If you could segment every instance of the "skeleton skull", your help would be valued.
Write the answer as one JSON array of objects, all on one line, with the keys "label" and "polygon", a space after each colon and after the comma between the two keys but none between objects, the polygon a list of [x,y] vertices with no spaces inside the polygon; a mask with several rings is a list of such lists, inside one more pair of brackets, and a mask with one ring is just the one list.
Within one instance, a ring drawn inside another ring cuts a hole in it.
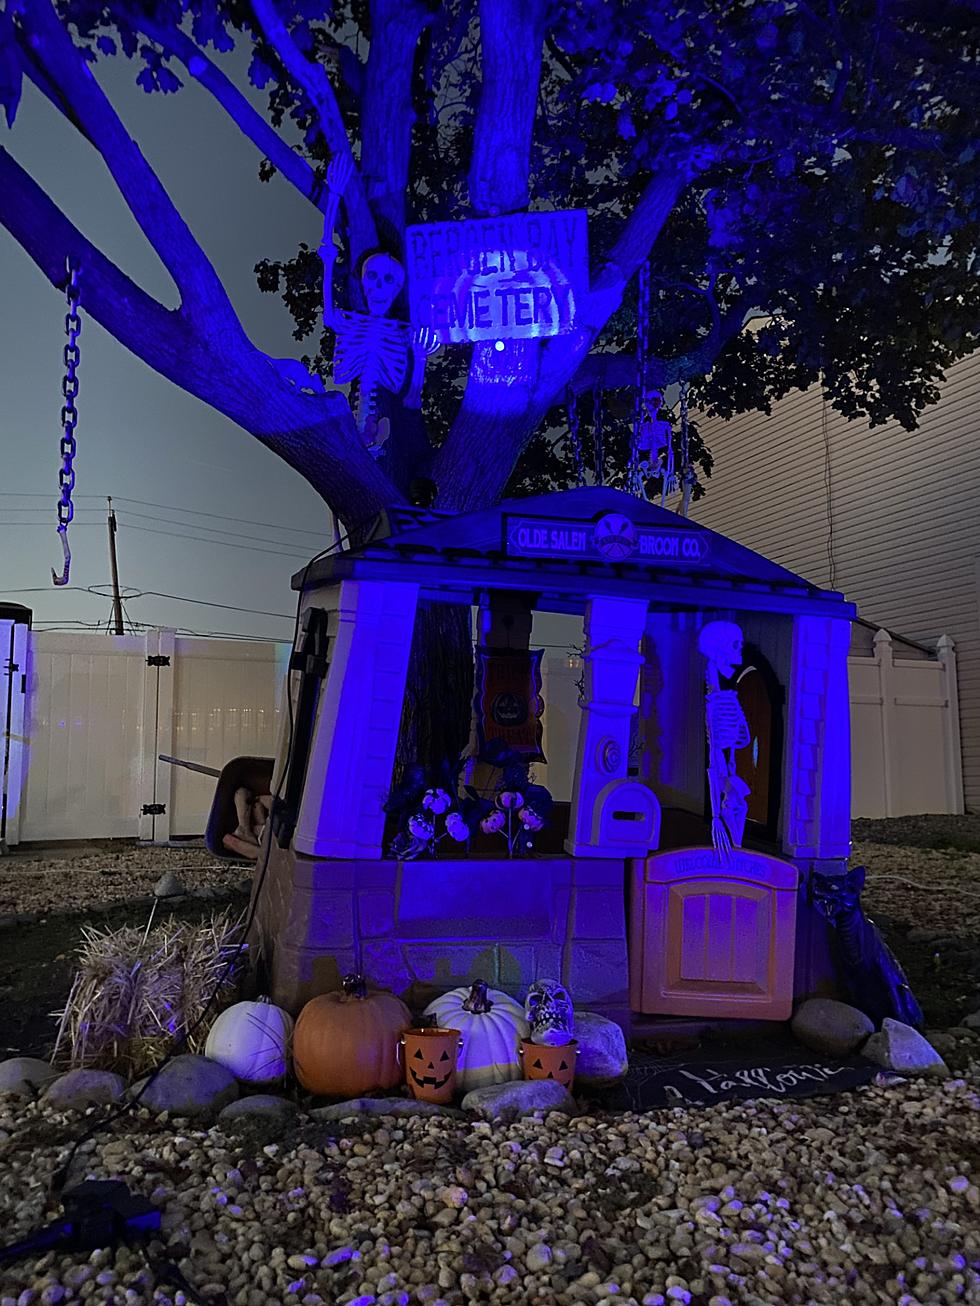
[{"label": "skeleton skull", "polygon": [[537,980],[530,986],[525,1002],[525,1012],[530,1028],[530,1038],[533,1043],[554,1046],[565,1045],[571,1040],[574,1028],[574,1017],[572,1001],[567,989],[556,980]]},{"label": "skeleton skull", "polygon": [[742,661],[743,633],[735,623],[724,621],[712,621],[703,626],[699,632],[698,649],[722,676],[731,677]]},{"label": "skeleton skull", "polygon": [[402,287],[405,277],[404,271],[397,259],[387,253],[376,253],[369,256],[364,262],[361,274],[361,283],[368,312],[373,316],[383,317],[387,313]]}]

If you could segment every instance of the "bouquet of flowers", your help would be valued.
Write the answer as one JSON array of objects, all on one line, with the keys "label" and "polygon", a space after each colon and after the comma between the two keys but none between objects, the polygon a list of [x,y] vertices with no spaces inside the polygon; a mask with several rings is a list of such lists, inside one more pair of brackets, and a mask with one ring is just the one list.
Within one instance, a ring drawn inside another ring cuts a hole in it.
[{"label": "bouquet of flowers", "polygon": [[528,763],[507,746],[491,744],[481,759],[501,772],[493,791],[482,793],[470,783],[460,783],[465,768],[472,769],[473,759],[444,762],[436,774],[427,774],[421,766],[409,767],[383,808],[399,817],[399,830],[391,844],[391,854],[401,860],[437,855],[438,847],[447,838],[455,845],[467,846],[478,829],[487,834],[500,834],[506,842],[508,857],[532,851],[534,834],[545,826],[554,800],[546,787],[531,783]]},{"label": "bouquet of flowers", "polygon": [[546,788],[531,782],[529,763],[506,745],[492,740],[480,760],[500,769],[501,774],[491,798],[481,797],[476,790],[467,788],[467,792],[485,809],[479,819],[480,829],[487,834],[499,834],[506,840],[508,857],[531,852],[533,848],[533,836],[546,825],[553,803],[552,795]]}]

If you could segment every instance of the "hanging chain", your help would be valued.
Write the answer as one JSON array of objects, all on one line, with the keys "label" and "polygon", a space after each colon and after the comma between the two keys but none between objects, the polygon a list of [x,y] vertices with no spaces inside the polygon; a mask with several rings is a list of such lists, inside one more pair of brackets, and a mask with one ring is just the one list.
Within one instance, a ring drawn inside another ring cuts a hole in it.
[{"label": "hanging chain", "polygon": [[696,474],[690,460],[688,416],[688,380],[680,382],[679,395],[681,450],[681,477],[682,501],[681,514],[687,517],[693,489],[696,480]]},{"label": "hanging chain", "polygon": [[626,481],[626,491],[642,498],[646,498],[643,472],[641,468],[641,443],[643,426],[650,418],[646,388],[649,306],[649,265],[645,261],[640,268],[638,276],[637,303],[637,369],[635,386],[632,435]]},{"label": "hanging chain", "polygon": [[578,407],[575,391],[570,387],[567,393],[566,405],[569,442],[573,458],[577,483],[580,488],[586,485],[586,479],[584,461],[581,442]]},{"label": "hanging chain", "polygon": [[80,270],[76,261],[69,256],[66,262],[68,278],[66,286],[67,311],[65,321],[66,343],[64,349],[65,375],[62,384],[64,403],[61,412],[62,433],[60,447],[62,463],[59,473],[60,496],[57,507],[58,524],[57,531],[61,538],[64,556],[63,570],[60,577],[52,567],[52,581],[57,586],[68,585],[71,555],[68,539],[68,527],[73,518],[74,508],[71,495],[75,484],[73,461],[76,451],[75,429],[78,416],[75,402],[79,387],[77,372],[80,362],[80,349],[78,340],[82,327],[79,311],[80,299],[79,284]]},{"label": "hanging chain", "polygon": [[593,420],[594,442],[594,462],[595,484],[600,486],[604,485],[604,446],[603,442],[604,432],[604,394],[601,382],[597,380],[593,389]]}]

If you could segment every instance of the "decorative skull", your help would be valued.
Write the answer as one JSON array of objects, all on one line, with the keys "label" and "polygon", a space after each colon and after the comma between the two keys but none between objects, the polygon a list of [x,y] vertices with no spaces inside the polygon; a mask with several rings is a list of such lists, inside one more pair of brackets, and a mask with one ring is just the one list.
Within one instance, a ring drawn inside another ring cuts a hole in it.
[{"label": "decorative skull", "polygon": [[556,980],[537,980],[530,986],[525,1002],[525,1013],[530,1029],[530,1039],[532,1043],[554,1046],[566,1045],[571,1039],[574,1031],[574,1016],[572,1000],[567,989]]},{"label": "decorative skull", "polygon": [[698,649],[722,676],[730,677],[741,663],[743,656],[743,635],[741,629],[735,623],[720,620],[706,623],[699,632]]},{"label": "decorative skull", "polygon": [[361,283],[367,309],[371,316],[384,317],[387,313],[404,284],[405,274],[401,264],[391,255],[382,252],[371,254],[364,262],[361,274]]}]

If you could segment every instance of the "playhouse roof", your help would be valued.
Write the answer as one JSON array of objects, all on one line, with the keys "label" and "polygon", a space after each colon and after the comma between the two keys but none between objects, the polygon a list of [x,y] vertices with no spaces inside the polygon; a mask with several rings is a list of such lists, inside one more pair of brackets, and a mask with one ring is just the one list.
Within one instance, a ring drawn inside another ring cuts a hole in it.
[{"label": "playhouse roof", "polygon": [[[585,597],[595,593],[640,597],[678,607],[711,607],[793,612],[820,610],[827,615],[853,618],[853,607],[837,592],[824,590],[736,542],[674,512],[608,487],[585,487],[506,501],[488,509],[460,515],[398,509],[382,516],[370,538],[356,550],[327,555],[313,563],[306,574],[306,587],[348,579],[395,579],[419,582],[427,597],[461,598],[487,588],[528,589],[548,600],[541,606],[578,611]],[[293,577],[294,589],[303,584],[303,570]]]}]

